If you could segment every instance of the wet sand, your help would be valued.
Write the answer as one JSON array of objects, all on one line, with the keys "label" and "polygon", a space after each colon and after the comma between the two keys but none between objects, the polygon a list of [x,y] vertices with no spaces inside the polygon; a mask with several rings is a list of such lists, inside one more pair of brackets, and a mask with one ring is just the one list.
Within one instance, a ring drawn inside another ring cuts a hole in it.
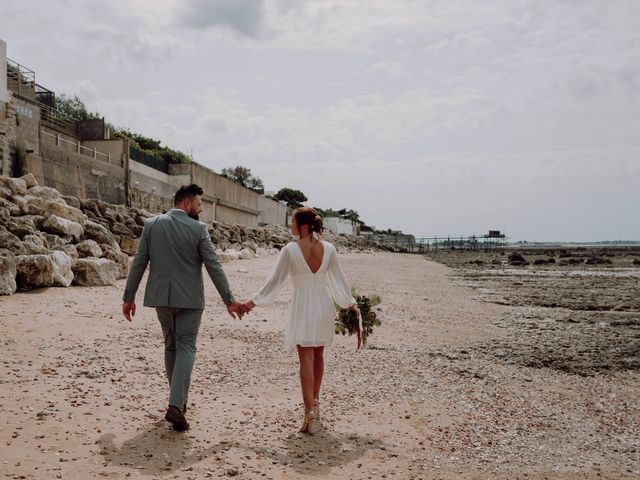
[{"label": "wet sand", "polygon": [[[203,317],[188,413],[191,429],[187,434],[173,432],[163,418],[167,395],[160,330],[153,310],[142,308],[142,289],[138,294],[139,311],[132,325],[120,316],[123,280],[114,287],[46,289],[0,298],[2,348],[0,403],[6,418],[0,427],[0,476],[8,478],[166,478],[193,479],[226,477],[287,479],[302,478],[510,478],[637,478],[640,459],[640,385],[637,368],[571,370],[518,361],[518,351],[536,351],[535,331],[560,322],[549,320],[534,307],[491,303],[500,286],[484,284],[480,289],[456,270],[413,254],[342,254],[343,269],[360,294],[378,294],[383,298],[377,312],[383,324],[374,331],[367,349],[355,354],[355,338],[338,336],[328,362],[321,403],[324,431],[314,437],[296,433],[302,417],[296,356],[281,349],[291,287],[287,287],[273,306],[257,309],[240,322],[230,318],[209,281],[206,290],[208,305]],[[275,256],[224,264],[235,294],[243,300],[257,289],[275,261]],[[528,308],[533,312],[525,315],[518,308]]]}]

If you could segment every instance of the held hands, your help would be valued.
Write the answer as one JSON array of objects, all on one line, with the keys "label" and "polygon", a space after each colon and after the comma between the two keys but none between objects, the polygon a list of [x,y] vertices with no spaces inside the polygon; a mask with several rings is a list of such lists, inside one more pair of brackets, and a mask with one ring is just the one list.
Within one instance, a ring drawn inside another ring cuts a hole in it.
[{"label": "held hands", "polygon": [[243,304],[239,302],[234,302],[232,303],[227,305],[227,310],[230,316],[234,318],[242,319],[242,318],[246,312],[244,304]]}]

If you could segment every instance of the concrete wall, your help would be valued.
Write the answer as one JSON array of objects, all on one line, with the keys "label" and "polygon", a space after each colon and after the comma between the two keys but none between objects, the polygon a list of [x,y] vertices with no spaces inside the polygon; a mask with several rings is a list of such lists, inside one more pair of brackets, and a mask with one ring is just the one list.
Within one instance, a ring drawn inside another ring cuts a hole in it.
[{"label": "concrete wall", "polygon": [[[111,162],[122,167],[124,167],[126,163],[126,157],[128,156],[129,148],[128,140],[120,139],[113,139],[111,140],[96,140],[82,141],[82,146],[86,147],[90,149],[95,149],[103,154],[110,155],[111,157]],[[105,160],[102,156],[101,159]]]},{"label": "concrete wall", "polygon": [[258,202],[259,194],[225,178],[209,169],[200,165],[194,163],[190,165],[191,169],[191,181],[201,186],[204,190],[205,194],[213,196],[216,200],[215,211],[215,220],[220,222],[229,223],[235,223],[247,226],[254,227],[258,226],[258,218],[260,211],[258,208]]},{"label": "concrete wall", "polygon": [[356,234],[356,230],[352,221],[344,219],[337,217],[324,217],[323,222],[324,228],[331,233],[340,234],[352,235]]},{"label": "concrete wall", "polygon": [[15,97],[13,102],[15,106],[16,118],[16,130],[17,142],[28,151],[35,154],[39,154],[40,142],[39,138],[40,134],[40,108],[35,104],[21,98]]},{"label": "concrete wall", "polygon": [[268,198],[263,195],[259,195],[258,200],[258,205],[257,207],[260,212],[258,218],[258,222],[260,225],[269,224],[287,226],[288,207],[287,206]]},{"label": "concrete wall", "polygon": [[189,183],[189,176],[179,175],[168,175],[164,173],[133,160],[129,159],[129,197],[130,205],[136,207],[145,209],[151,212],[166,211],[173,207],[173,197],[177,189],[184,183]]},{"label": "concrete wall", "polygon": [[56,146],[52,142],[43,141],[41,145],[41,155],[30,154],[27,159],[28,169],[36,178],[40,185],[56,188],[64,195],[71,195],[82,199],[95,198],[114,204],[125,204],[125,169],[119,166],[113,165],[73,152],[69,152]]},{"label": "concrete wall", "polygon": [[7,49],[6,42],[0,39],[0,109],[3,109],[2,103],[8,103],[10,100],[10,96],[9,92],[7,88],[7,69],[6,71],[7,60],[6,53]]}]

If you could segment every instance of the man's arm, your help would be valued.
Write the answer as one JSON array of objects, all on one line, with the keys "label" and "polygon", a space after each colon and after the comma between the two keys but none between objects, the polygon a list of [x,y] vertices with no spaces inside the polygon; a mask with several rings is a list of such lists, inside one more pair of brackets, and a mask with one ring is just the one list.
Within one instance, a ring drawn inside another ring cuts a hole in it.
[{"label": "man's arm", "polygon": [[148,238],[150,228],[152,224],[146,222],[142,232],[134,259],[128,274],[125,290],[123,296],[123,302],[127,304],[133,303],[140,283],[149,261]]},{"label": "man's arm", "polygon": [[227,306],[235,303],[228,281],[221,264],[216,254],[209,234],[205,224],[203,225],[201,238],[198,246],[199,252],[208,273],[223,301]]}]

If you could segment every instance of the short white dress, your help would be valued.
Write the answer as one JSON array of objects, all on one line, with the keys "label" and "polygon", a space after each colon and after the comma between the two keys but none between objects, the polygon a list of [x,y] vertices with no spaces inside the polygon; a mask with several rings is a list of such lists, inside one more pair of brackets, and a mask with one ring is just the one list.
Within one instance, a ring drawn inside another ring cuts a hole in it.
[{"label": "short white dress", "polygon": [[288,243],[280,252],[277,263],[267,280],[257,293],[253,295],[252,301],[258,306],[269,304],[277,298],[288,275],[292,278],[294,287],[293,300],[290,309],[290,317],[284,340],[286,348],[293,349],[298,345],[305,347],[331,345],[335,329],[334,323],[336,312],[334,301],[343,308],[356,303],[339,263],[336,248],[329,242],[323,241],[324,250],[321,265],[315,274],[311,271],[298,244],[294,242]]}]

